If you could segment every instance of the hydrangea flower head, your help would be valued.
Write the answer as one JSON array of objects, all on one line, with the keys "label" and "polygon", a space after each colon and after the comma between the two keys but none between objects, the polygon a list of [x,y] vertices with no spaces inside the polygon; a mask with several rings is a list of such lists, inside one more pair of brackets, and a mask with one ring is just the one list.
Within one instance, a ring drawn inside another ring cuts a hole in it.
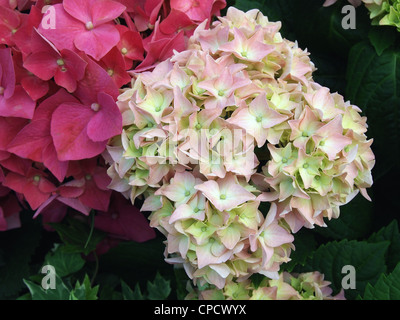
[{"label": "hydrangea flower head", "polygon": [[324,275],[317,272],[301,273],[299,274],[284,272],[275,280],[264,278],[256,288],[249,279],[240,282],[230,281],[223,289],[219,289],[212,286],[205,286],[200,289],[194,289],[189,285],[189,293],[186,297],[186,300],[345,300],[343,288],[337,295],[332,296],[332,290],[329,286],[330,282],[324,280]]},{"label": "hydrangea flower head", "polygon": [[[256,9],[245,13],[230,6],[225,17],[221,17],[206,30],[207,21],[198,26],[189,40],[187,49],[160,63],[154,70],[134,74],[132,85],[119,96],[117,104],[122,115],[124,128],[122,134],[112,139],[108,146],[110,165],[108,172],[112,180],[110,187],[121,192],[133,202],[138,197],[144,197],[143,210],[153,211],[150,217],[152,226],[160,230],[167,238],[165,255],[168,262],[182,264],[195,285],[212,284],[221,290],[233,281],[245,281],[254,272],[283,283],[269,286],[281,288],[256,291],[255,295],[279,298],[279,292],[300,298],[295,288],[287,291],[279,273],[281,263],[290,261],[290,253],[294,248],[292,235],[302,227],[325,226],[324,219],[338,218],[340,206],[346,204],[359,192],[368,197],[365,189],[372,185],[371,170],[374,164],[374,157],[370,147],[372,141],[366,138],[366,119],[360,116],[360,109],[313,81],[312,74],[315,68],[306,51],[300,49],[296,43],[282,38],[279,32],[280,23],[271,22]],[[261,205],[269,206],[268,212],[262,212]]]}]

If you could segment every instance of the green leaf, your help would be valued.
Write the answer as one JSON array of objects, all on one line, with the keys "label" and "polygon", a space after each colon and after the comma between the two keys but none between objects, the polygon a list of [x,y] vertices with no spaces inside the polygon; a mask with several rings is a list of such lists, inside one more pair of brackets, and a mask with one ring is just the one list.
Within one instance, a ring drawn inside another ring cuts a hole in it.
[{"label": "green leaf", "polygon": [[311,232],[311,230],[302,229],[294,235],[295,237],[294,243],[295,249],[290,256],[291,261],[282,265],[282,270],[289,271],[287,272],[292,272],[294,268],[298,265],[304,265],[308,257],[310,257],[313,252],[317,246],[314,236]]},{"label": "green leaf", "polygon": [[115,300],[119,294],[119,296],[117,300],[121,300],[123,299],[122,294],[119,293],[116,289],[121,283],[121,278],[115,274],[107,273],[99,273],[96,277],[96,282],[100,287],[98,297],[99,295],[99,300]]},{"label": "green leaf", "polygon": [[166,300],[171,292],[170,281],[165,279],[158,273],[157,273],[155,278],[153,282],[148,281],[147,283],[148,299],[151,300]]},{"label": "green leaf", "polygon": [[386,173],[393,167],[398,165],[398,160],[400,153],[400,52],[391,48],[384,50],[380,56],[378,56],[373,46],[367,42],[362,42],[355,45],[350,52],[347,72],[346,77],[347,81],[346,94],[346,98],[361,108],[368,119],[368,136],[375,138],[372,147],[376,157],[376,164],[373,170],[373,175],[376,179],[382,176]]},{"label": "green leaf", "polygon": [[29,292],[17,298],[16,300],[32,300],[32,296]]},{"label": "green leaf", "polygon": [[251,1],[239,0],[234,4],[238,9],[245,10],[256,8],[260,9],[271,21],[282,21],[282,32],[283,36],[293,41],[297,40],[301,48],[308,48],[311,53],[318,49],[321,53],[334,54],[342,57],[346,57],[349,50],[353,44],[360,41],[366,37],[371,24],[365,7],[363,6],[356,9],[356,18],[357,28],[344,30],[342,26],[342,20],[345,16],[341,11],[343,5],[339,3],[333,6],[327,7],[322,7],[324,0],[303,2],[305,0],[265,0]]},{"label": "green leaf", "polygon": [[394,43],[395,43],[397,33],[395,29],[391,27],[388,27],[381,26],[377,27],[372,27],[368,35],[369,38],[371,43],[374,47],[378,56],[379,56],[388,48]]},{"label": "green leaf", "polygon": [[133,290],[123,281],[121,281],[122,295],[124,300],[143,300],[145,299],[141,291],[139,284],[137,284],[135,285],[135,289]]},{"label": "green leaf", "polygon": [[178,300],[184,300],[188,293],[187,286],[189,279],[186,273],[183,268],[174,268],[175,281],[176,285],[176,295]]},{"label": "green leaf", "polygon": [[117,274],[128,284],[131,285],[138,283],[144,288],[146,285],[146,279],[151,279],[158,270],[164,274],[170,273],[173,277],[173,267],[165,262],[163,253],[165,248],[163,241],[165,239],[155,239],[143,243],[131,242],[121,242],[118,246],[111,249],[105,254],[100,257],[100,268],[99,273],[104,273],[102,272]]},{"label": "green leaf", "polygon": [[60,277],[56,276],[56,286],[54,290],[50,288],[46,290],[40,285],[36,284],[29,280],[23,280],[29,290],[33,300],[70,300],[70,291]]},{"label": "green leaf", "polygon": [[387,253],[385,256],[386,263],[388,268],[388,272],[392,271],[396,266],[400,260],[400,235],[399,228],[397,220],[393,220],[389,225],[383,228],[376,233],[372,234],[368,240],[371,243],[375,243],[385,241],[389,241],[390,243]]},{"label": "green leaf", "polygon": [[340,207],[340,214],[339,218],[330,220],[331,221],[326,220],[327,227],[316,227],[314,231],[326,238],[337,240],[346,239],[350,240],[363,238],[369,234],[371,230],[373,222],[373,203],[367,200],[359,193],[354,199],[344,206]]},{"label": "green leaf", "polygon": [[63,277],[67,276],[80,270],[85,264],[85,260],[81,258],[81,254],[77,253],[67,253],[62,250],[66,246],[60,245],[56,245],[54,251],[51,251],[46,255],[44,264],[51,265],[54,267],[58,276]]},{"label": "green leaf", "polygon": [[235,3],[235,7],[245,12],[250,11],[248,10],[254,9],[261,8],[263,4],[261,3],[265,2],[261,0],[259,3],[259,1],[243,0],[237,0]]},{"label": "green leaf", "polygon": [[24,213],[28,216],[29,222],[23,222],[21,228],[2,232],[0,232],[0,249],[2,253],[3,264],[0,267],[0,299],[12,298],[16,298],[20,290],[24,288],[23,278],[29,277],[31,270],[30,266],[31,258],[39,244],[41,237],[41,227],[39,221],[32,221],[31,216],[25,212]]},{"label": "green leaf", "polygon": [[99,286],[91,287],[91,283],[88,275],[86,274],[84,278],[84,280],[82,284],[78,281],[77,282],[74,289],[70,292],[70,300],[97,300],[98,298],[97,294],[99,290]]},{"label": "green leaf", "polygon": [[[258,288],[263,281],[264,279],[265,281],[265,276],[261,274],[257,273],[255,273],[250,276],[250,278],[251,282],[255,289],[259,289]],[[288,270],[286,269],[281,269],[284,270]]]},{"label": "green leaf", "polygon": [[86,255],[95,250],[98,243],[103,240],[106,234],[96,229],[95,230],[86,224],[81,222],[76,219],[71,218],[67,218],[66,222],[58,223],[52,223],[50,224],[57,232],[62,240],[67,245],[63,248],[64,252],[75,253],[82,253]]},{"label": "green leaf", "polygon": [[331,281],[331,286],[335,295],[342,289],[342,280],[345,274],[342,274],[342,268],[347,265],[354,266],[356,273],[356,289],[351,289],[345,290],[345,295],[347,299],[354,299],[358,294],[362,294],[366,287],[367,283],[374,284],[378,279],[381,273],[386,271],[385,261],[384,257],[390,243],[387,241],[375,243],[369,243],[365,241],[354,241],[343,240],[339,242],[330,242],[319,247],[307,261],[304,267],[296,269],[296,272],[305,272],[318,271],[324,274],[326,280]]},{"label": "green leaf", "polygon": [[43,289],[43,287],[29,280],[23,280],[26,285],[29,289],[32,300],[97,300],[97,294],[99,289],[99,285],[92,288],[88,275],[86,275],[82,284],[78,281],[76,283],[72,291],[67,284],[57,275],[55,276],[56,284],[55,288]]},{"label": "green leaf", "polygon": [[375,285],[367,284],[363,298],[365,300],[400,300],[400,262],[396,267],[391,274],[388,275],[382,274],[378,280]]}]

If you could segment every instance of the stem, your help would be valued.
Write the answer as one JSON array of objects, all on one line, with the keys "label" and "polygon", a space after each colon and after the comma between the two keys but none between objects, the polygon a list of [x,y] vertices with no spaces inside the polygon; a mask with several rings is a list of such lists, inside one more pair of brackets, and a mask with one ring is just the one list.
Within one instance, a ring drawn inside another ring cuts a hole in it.
[{"label": "stem", "polygon": [[91,287],[93,287],[95,279],[98,273],[99,267],[99,261],[98,256],[96,252],[93,252],[93,253],[95,260],[95,268],[91,281]]},{"label": "stem", "polygon": [[84,248],[86,249],[92,237],[94,229],[94,224],[95,216],[94,212],[91,212],[91,221],[90,232],[88,236],[88,238],[85,244]]}]

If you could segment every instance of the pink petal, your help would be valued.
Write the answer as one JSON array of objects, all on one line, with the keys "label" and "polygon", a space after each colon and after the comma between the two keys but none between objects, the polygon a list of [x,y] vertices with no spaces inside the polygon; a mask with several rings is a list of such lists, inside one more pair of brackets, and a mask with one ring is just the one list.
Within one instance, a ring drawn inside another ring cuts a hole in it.
[{"label": "pink petal", "polygon": [[75,37],[74,41],[75,47],[84,52],[98,61],[108,53],[113,47],[117,45],[120,39],[119,33],[115,26],[110,24],[105,24],[98,26],[91,30],[86,30],[82,32]]},{"label": "pink petal", "polygon": [[266,232],[267,235],[263,238],[265,239],[267,245],[271,247],[278,247],[286,243],[290,243],[294,241],[294,237],[283,228],[281,227],[275,222],[268,226],[265,232]]},{"label": "pink petal", "polygon": [[71,198],[57,197],[57,200],[66,205],[88,216],[90,212],[90,208],[82,204],[82,202],[78,199]]},{"label": "pink petal", "polygon": [[49,90],[49,82],[44,81],[32,74],[31,76],[27,76],[21,79],[21,84],[23,88],[27,93],[32,100],[36,101],[43,97],[45,95],[46,95]]},{"label": "pink petal", "polygon": [[0,116],[11,117],[17,117],[31,119],[33,116],[34,110],[36,105],[34,101],[30,98],[26,92],[20,85],[19,85],[15,87],[14,95],[7,100],[1,97],[0,98]]},{"label": "pink petal", "polygon": [[57,153],[53,144],[54,143],[50,143],[43,149],[42,154],[42,161],[46,168],[61,182],[63,181],[66,175],[68,167],[68,161],[62,161],[58,160]]},{"label": "pink petal", "polygon": [[107,94],[103,93],[98,93],[98,100],[100,104],[100,110],[96,112],[92,118],[88,123],[87,132],[89,138],[94,141],[103,141],[108,139],[116,135],[119,135],[122,131],[122,116],[120,112],[118,107],[111,96]]},{"label": "pink petal", "polygon": [[66,12],[73,17],[78,20],[85,24],[86,22],[90,21],[94,22],[92,20],[91,11],[91,7],[95,4],[96,0],[87,0],[83,1],[77,0],[64,0],[63,3],[63,7]]},{"label": "pink petal", "polygon": [[75,91],[77,87],[77,82],[73,75],[69,72],[64,72],[58,69],[55,74],[54,79],[57,85],[64,87],[67,91],[71,93]]},{"label": "pink petal", "polygon": [[160,27],[160,31],[165,34],[171,34],[183,29],[184,28],[194,25],[194,22],[183,12],[172,8],[168,16],[161,22]]},{"label": "pink petal", "polygon": [[42,162],[42,152],[48,145],[52,143],[51,137],[49,133],[49,129],[50,125],[48,120],[40,119],[41,120],[34,121],[25,126],[16,136],[11,142],[8,147],[9,151],[21,157],[30,159],[34,161]]},{"label": "pink petal", "polygon": [[15,87],[15,75],[14,66],[11,54],[11,48],[0,48],[0,73],[1,79],[0,86],[4,88],[3,96],[5,99],[9,99],[13,95]]},{"label": "pink petal", "polygon": [[84,193],[78,198],[84,205],[97,210],[103,211],[107,211],[108,209],[111,194],[111,190],[102,190],[98,188],[94,182],[90,180],[86,184]]},{"label": "pink petal", "polygon": [[33,120],[37,120],[42,119],[46,120],[50,123],[52,115],[55,110],[60,104],[69,102],[76,103],[80,102],[73,96],[67,93],[64,89],[59,89],[56,93],[45,100],[38,106],[35,112]]},{"label": "pink petal", "polygon": [[110,95],[116,101],[119,94],[118,88],[115,84],[113,80],[106,71],[90,58],[86,57],[87,66],[84,78],[79,81],[77,90],[75,91],[74,95],[79,98],[82,103],[85,104],[90,105],[98,102],[98,93],[103,92]]},{"label": "pink petal", "polygon": [[99,142],[94,142],[87,136],[87,126],[94,113],[89,107],[74,103],[63,103],[53,113],[51,124],[51,133],[59,160],[63,161],[70,160],[77,160],[94,157],[104,151],[107,141]]},{"label": "pink petal", "polygon": [[100,1],[98,0],[93,3],[93,5],[91,8],[93,23],[95,27],[99,25],[104,23],[109,22],[117,18],[125,11],[126,7],[120,3],[116,1],[112,1],[104,0]]},{"label": "pink petal", "polygon": [[81,22],[70,15],[65,11],[62,4],[54,4],[53,7],[55,11],[56,21],[55,29],[49,28],[47,29],[43,28],[42,23],[39,26],[38,31],[46,38],[53,43],[58,50],[67,49],[74,51],[76,51],[74,44],[74,40],[76,36],[86,31],[85,25]]},{"label": "pink petal", "polygon": [[96,215],[95,222],[95,227],[123,239],[141,242],[147,241],[155,237],[155,231],[149,225],[148,221],[139,210],[139,209],[131,205],[131,203],[119,195],[113,198],[108,212],[100,212]]},{"label": "pink petal", "polygon": [[0,150],[6,150],[6,149],[8,145],[18,133],[20,130],[24,128],[24,126],[28,124],[28,120],[20,118],[16,118],[0,117]]},{"label": "pink petal", "polygon": [[24,62],[23,66],[38,77],[43,80],[50,80],[55,74],[58,67],[56,62],[58,57],[57,53],[43,52],[36,52],[27,57]]}]

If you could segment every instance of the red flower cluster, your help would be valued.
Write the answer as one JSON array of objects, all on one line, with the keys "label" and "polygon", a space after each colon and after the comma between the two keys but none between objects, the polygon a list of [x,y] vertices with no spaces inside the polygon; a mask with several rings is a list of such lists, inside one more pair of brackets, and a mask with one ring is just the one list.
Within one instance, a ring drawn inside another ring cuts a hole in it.
[{"label": "red flower cluster", "polygon": [[18,227],[21,206],[35,210],[35,217],[41,214],[44,222],[59,222],[71,209],[87,215],[93,209],[99,212],[95,226],[120,238],[142,241],[154,237],[154,232],[135,208],[128,210],[124,199],[113,196],[108,187],[110,181],[101,155],[109,139],[122,132],[122,116],[115,102],[121,88],[130,82],[129,70],[141,71],[150,69],[170,56],[175,51],[185,50],[188,38],[198,24],[215,15],[226,5],[225,0],[39,0],[0,0],[0,231]]}]

